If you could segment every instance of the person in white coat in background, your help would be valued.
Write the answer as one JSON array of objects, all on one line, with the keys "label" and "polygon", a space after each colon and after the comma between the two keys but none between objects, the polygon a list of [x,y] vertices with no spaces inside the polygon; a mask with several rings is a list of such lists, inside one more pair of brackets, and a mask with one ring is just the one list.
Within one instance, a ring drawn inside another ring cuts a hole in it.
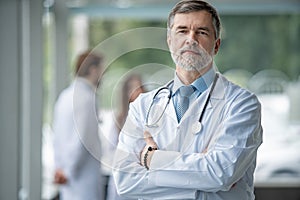
[{"label": "person in white coat in background", "polygon": [[168,22],[167,42],[173,59],[176,65],[174,80],[162,87],[148,93],[142,94],[131,104],[126,121],[120,135],[113,166],[113,173],[118,193],[122,196],[141,199],[188,199],[211,200],[250,200],[254,199],[253,175],[256,164],[257,150],[262,143],[261,106],[256,96],[251,92],[232,83],[219,73],[213,59],[220,47],[220,21],[217,11],[208,2],[197,0],[183,0],[176,4],[169,15]]},{"label": "person in white coat in background", "polygon": [[101,153],[101,148],[98,130],[98,120],[96,91],[99,82],[99,78],[103,71],[103,60],[102,56],[91,51],[87,51],[79,55],[75,69],[76,77],[69,87],[62,91],[57,100],[54,110],[53,125],[54,136],[53,140],[54,154],[56,170],[54,180],[55,183],[59,184],[60,196],[61,200],[103,200],[103,187],[101,179],[101,167],[100,163]]}]

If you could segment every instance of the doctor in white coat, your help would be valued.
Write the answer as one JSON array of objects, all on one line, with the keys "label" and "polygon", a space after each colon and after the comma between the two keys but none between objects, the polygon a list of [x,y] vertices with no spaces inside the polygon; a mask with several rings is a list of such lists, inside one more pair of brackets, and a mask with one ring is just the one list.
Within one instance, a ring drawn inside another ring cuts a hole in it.
[{"label": "doctor in white coat", "polygon": [[98,131],[98,122],[96,102],[96,91],[100,76],[102,72],[102,57],[94,53],[87,51],[79,56],[76,66],[76,77],[70,86],[60,94],[55,106],[53,124],[54,137],[53,142],[56,171],[55,176],[55,182],[60,184],[60,199],[65,200],[99,200],[103,199],[103,187],[101,179],[100,166],[100,159],[101,149]]},{"label": "doctor in white coat", "polygon": [[[230,82],[218,72],[213,60],[220,47],[220,22],[218,14],[212,6],[205,2],[197,0],[184,0],[175,5],[169,16],[167,40],[176,67],[174,80],[169,83],[164,87],[145,94],[141,94],[138,99],[131,104],[126,122],[120,134],[118,145],[114,160],[113,173],[119,194],[128,197],[142,199],[188,199],[211,200],[249,200],[254,199],[253,173],[256,165],[257,150],[262,142],[261,111],[260,104],[254,94]],[[186,96],[184,86],[189,86],[191,92]],[[183,108],[189,106],[184,114]]]}]

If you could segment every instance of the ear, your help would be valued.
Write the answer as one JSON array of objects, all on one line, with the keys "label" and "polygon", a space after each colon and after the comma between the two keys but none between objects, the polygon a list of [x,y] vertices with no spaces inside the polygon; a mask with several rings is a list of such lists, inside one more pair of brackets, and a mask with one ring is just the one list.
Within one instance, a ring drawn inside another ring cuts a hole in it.
[{"label": "ear", "polygon": [[167,43],[170,50],[171,43],[171,39],[169,34],[167,34]]},{"label": "ear", "polygon": [[216,55],[219,49],[221,42],[220,38],[218,38],[215,43],[214,51],[214,55]]}]

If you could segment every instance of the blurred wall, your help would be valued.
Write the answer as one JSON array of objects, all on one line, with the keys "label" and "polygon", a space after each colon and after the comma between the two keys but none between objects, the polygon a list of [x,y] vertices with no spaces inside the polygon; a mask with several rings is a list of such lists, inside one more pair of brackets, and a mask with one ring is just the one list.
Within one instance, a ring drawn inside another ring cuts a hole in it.
[{"label": "blurred wall", "polygon": [[25,199],[41,199],[41,143],[43,92],[42,60],[43,56],[42,45],[42,1],[38,0],[0,0],[0,22],[1,26],[0,33],[0,64],[1,68],[0,77],[0,93],[1,97],[0,110],[0,132],[1,136],[0,143],[0,175],[1,179],[0,186],[0,199],[6,200]]},{"label": "blurred wall", "polygon": [[19,2],[16,0],[12,1],[6,0],[4,1],[0,1],[0,22],[1,26],[0,37],[0,65],[1,69],[0,76],[0,101],[1,99],[0,108],[0,132],[1,136],[0,143],[0,175],[1,179],[0,186],[0,199],[17,199],[18,183],[18,166],[19,162],[18,155],[19,148],[18,143],[19,136],[18,135],[19,129],[18,124],[20,123],[18,114],[20,109],[19,106],[20,91],[18,87],[20,83],[19,80],[19,72],[18,63],[19,53],[18,34],[19,30],[18,23],[18,10]]}]

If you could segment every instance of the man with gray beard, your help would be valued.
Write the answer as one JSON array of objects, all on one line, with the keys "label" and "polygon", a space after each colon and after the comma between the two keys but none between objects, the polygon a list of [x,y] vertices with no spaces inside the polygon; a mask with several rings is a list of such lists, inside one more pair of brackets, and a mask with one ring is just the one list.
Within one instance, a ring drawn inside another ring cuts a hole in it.
[{"label": "man with gray beard", "polygon": [[253,175],[256,164],[257,149],[262,144],[261,108],[257,98],[254,94],[232,83],[219,73],[213,59],[220,47],[220,20],[216,9],[206,2],[198,0],[183,0],[176,4],[169,15],[168,24],[167,42],[176,67],[174,79],[166,85],[151,92],[140,95],[136,101],[131,104],[126,122],[121,132],[113,168],[113,173],[119,194],[126,197],[142,199],[177,199],[220,200],[249,200],[254,199]]}]

